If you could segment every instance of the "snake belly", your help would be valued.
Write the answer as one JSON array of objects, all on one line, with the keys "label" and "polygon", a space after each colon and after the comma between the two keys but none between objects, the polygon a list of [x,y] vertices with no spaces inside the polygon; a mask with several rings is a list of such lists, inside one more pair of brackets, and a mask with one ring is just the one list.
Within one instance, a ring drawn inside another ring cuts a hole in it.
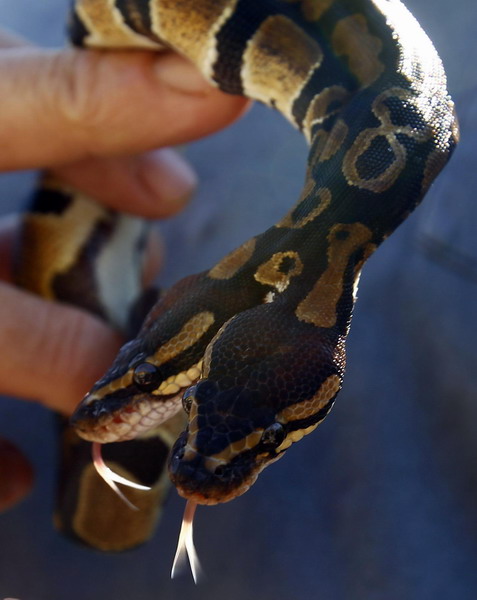
[{"label": "snake belly", "polygon": [[102,443],[135,438],[184,408],[189,423],[174,445],[169,462],[169,475],[180,494],[196,502],[210,504],[227,501],[246,491],[263,468],[281,457],[290,446],[315,429],[328,414],[341,387],[345,366],[345,348],[360,272],[366,260],[420,202],[457,143],[458,127],[440,58],[420,26],[399,0],[76,0],[72,22],[72,38],[80,47],[174,49],[189,58],[212,83],[230,94],[242,94],[275,108],[306,136],[310,148],[304,188],[297,202],[278,223],[233,251],[211,269],[177,282],[154,307],[136,338],[122,349],[113,365],[81,403],[72,420],[81,437]]}]

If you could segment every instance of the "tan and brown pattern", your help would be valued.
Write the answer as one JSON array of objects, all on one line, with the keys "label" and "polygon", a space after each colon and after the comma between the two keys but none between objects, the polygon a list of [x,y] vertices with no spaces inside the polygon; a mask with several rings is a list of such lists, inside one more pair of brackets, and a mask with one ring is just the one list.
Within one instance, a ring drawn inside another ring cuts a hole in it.
[{"label": "tan and brown pattern", "polygon": [[[197,314],[184,324],[180,331],[159,347],[155,353],[145,358],[149,363],[158,367],[171,360],[186,351],[199,340],[209,329],[213,324],[215,320],[213,313],[205,311]],[[154,396],[169,396],[177,393],[193,384],[200,377],[200,365],[190,365],[187,370],[176,373],[163,381],[158,387],[151,392]],[[111,379],[102,386],[96,389],[83,400],[86,405],[96,403],[102,398],[107,397],[122,389],[126,388],[132,384],[134,375],[134,367],[132,367],[118,377]],[[168,409],[165,413],[170,414]],[[125,430],[130,431],[129,427]],[[146,402],[146,406],[150,403]]]},{"label": "tan and brown pattern", "polygon": [[193,0],[150,0],[150,11],[152,19],[153,31],[159,38],[164,40],[171,46],[191,59],[207,77],[211,77],[211,67],[217,56],[215,34],[220,27],[233,13],[238,0],[205,0],[201,1]]},{"label": "tan and brown pattern", "polygon": [[213,324],[215,320],[214,314],[207,311],[197,313],[197,314],[184,324],[179,333],[173,337],[159,348],[151,357],[151,361],[157,366],[162,364],[170,360],[187,349],[203,336],[203,335]]},{"label": "tan and brown pattern", "polygon": [[287,423],[291,421],[305,419],[315,414],[332,400],[338,392],[341,386],[341,378],[337,375],[331,375],[324,381],[316,394],[310,399],[303,402],[291,405],[280,412],[277,418],[280,422]]},{"label": "tan and brown pattern", "polygon": [[348,134],[349,128],[343,119],[338,119],[324,141],[321,149],[316,154],[318,163],[329,160],[342,148]]},{"label": "tan and brown pattern", "polygon": [[[96,225],[105,217],[106,211],[99,205],[83,198],[81,202],[76,202],[64,213],[60,215],[50,214],[34,214],[26,216],[23,226],[23,234],[25,242],[20,259],[24,265],[18,280],[19,285],[48,299],[52,299],[56,297],[52,286],[56,276],[68,272],[76,263],[81,250],[90,237]],[[62,249],[61,255],[57,251],[58,247]],[[74,229],[74,237],[69,233]],[[29,253],[28,248],[35,249]]]},{"label": "tan and brown pattern", "polygon": [[343,294],[345,282],[344,276],[351,255],[368,243],[372,236],[372,232],[364,225],[358,223],[350,225],[337,224],[332,227],[328,236],[328,267],[319,278],[309,293],[300,303],[297,308],[296,313],[299,320],[307,322],[319,327],[329,328],[335,326],[337,319],[337,309],[338,301]]},{"label": "tan and brown pattern", "polygon": [[261,101],[266,104],[274,106],[293,123],[292,106],[294,101],[299,95],[311,75],[320,65],[323,57],[323,53],[317,41],[307,35],[290,19],[281,15],[274,15],[267,18],[256,33],[248,42],[243,57],[242,78],[244,90],[246,94]]},{"label": "tan and brown pattern", "polygon": [[[402,88],[390,88],[379,95],[373,102],[372,111],[381,123],[378,127],[366,129],[359,134],[351,147],[346,154],[343,163],[343,172],[349,184],[378,193],[383,192],[392,186],[407,164],[407,149],[397,136],[403,134],[419,142],[423,142],[431,138],[432,132],[428,127],[419,130],[411,125],[396,125],[392,122],[389,109],[386,105],[386,101],[393,97],[410,104],[415,102],[413,94]],[[380,173],[374,177],[366,179],[360,176],[357,166],[357,161],[370,147],[373,141],[380,137],[385,138],[393,157],[392,162]]]},{"label": "tan and brown pattern", "polygon": [[332,37],[333,50],[339,56],[345,56],[348,61],[350,70],[357,78],[363,86],[368,86],[374,82],[383,72],[385,67],[379,57],[382,47],[382,41],[377,37],[369,32],[368,25],[365,17],[361,14],[356,14],[344,18],[337,24]]},{"label": "tan and brown pattern", "polygon": [[235,275],[238,271],[241,268],[248,263],[254,252],[256,244],[255,238],[252,238],[227,255],[221,260],[211,269],[209,270],[208,275],[210,278],[220,280],[229,279]]},{"label": "tan and brown pattern", "polygon": [[[335,85],[326,88],[322,91],[315,95],[308,108],[303,124],[304,133],[308,141],[311,141],[312,129],[318,125],[320,125],[328,118],[333,115],[338,113],[350,96],[350,92],[340,85]],[[330,106],[334,107],[330,110]]]},{"label": "tan and brown pattern", "polygon": [[[303,264],[297,251],[287,251],[273,254],[269,260],[259,266],[256,271],[254,277],[257,281],[265,285],[274,286],[279,293],[285,291],[289,285],[292,278],[301,274],[303,270]],[[285,259],[288,259],[288,266],[285,265]]]},{"label": "tan and brown pattern", "polygon": [[123,47],[158,48],[158,44],[143,36],[139,35],[130,28],[124,21],[120,10],[114,6],[110,0],[78,0],[75,3],[75,11],[89,31],[89,34],[85,41],[88,46],[95,47],[114,47],[119,48]]}]

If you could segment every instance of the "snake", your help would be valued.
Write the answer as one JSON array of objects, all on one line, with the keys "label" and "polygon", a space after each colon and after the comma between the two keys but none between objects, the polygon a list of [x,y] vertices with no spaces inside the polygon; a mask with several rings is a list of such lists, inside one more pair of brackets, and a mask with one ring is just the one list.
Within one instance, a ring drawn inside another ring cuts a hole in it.
[{"label": "snake", "polygon": [[[232,251],[211,268],[178,281],[158,298],[134,337],[123,346],[109,369],[81,401],[70,423],[81,439],[118,448],[160,436],[172,448],[161,464],[180,495],[195,503],[210,505],[231,500],[247,491],[264,468],[281,458],[291,446],[316,429],[330,411],[343,383],[346,358],[345,348],[362,267],[378,247],[415,209],[449,158],[458,140],[458,124],[441,60],[419,24],[400,0],[75,0],[70,21],[70,37],[76,46],[101,50],[130,49],[178,52],[194,63],[208,81],[226,93],[243,95],[277,110],[304,135],[309,148],[304,187],[297,201],[277,223]],[[67,237],[66,251],[59,249],[61,268],[47,268],[41,259],[30,271],[45,271],[51,297],[61,297],[61,281],[73,280],[71,299],[76,304],[84,286],[76,283],[86,273],[124,268],[133,259],[121,250],[114,269],[108,241],[97,241],[105,230],[121,244],[131,219],[108,211],[108,227],[94,202],[84,211],[77,196],[55,181],[49,194],[62,196],[61,209],[40,210],[39,221],[31,220],[29,238],[22,243],[28,250],[34,237],[41,248],[49,232],[40,224],[47,211]],[[109,296],[113,306],[123,303],[122,315],[129,312],[139,291],[127,294],[119,285],[107,280],[97,292],[99,278],[89,277],[86,308],[108,319],[104,298]],[[137,221],[128,246],[138,252],[141,225]],[[100,262],[85,246],[90,243],[103,252]],[[147,457],[140,453],[137,459],[144,469]]]}]

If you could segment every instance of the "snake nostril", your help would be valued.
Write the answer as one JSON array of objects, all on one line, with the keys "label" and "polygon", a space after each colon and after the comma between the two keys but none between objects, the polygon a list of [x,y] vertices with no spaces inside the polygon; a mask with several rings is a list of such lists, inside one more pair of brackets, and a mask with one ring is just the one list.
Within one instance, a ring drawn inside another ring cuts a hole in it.
[{"label": "snake nostril", "polygon": [[90,413],[92,418],[94,419],[98,419],[105,415],[109,414],[108,408],[104,406],[102,402],[98,401],[94,401],[89,407]]},{"label": "snake nostril", "polygon": [[218,479],[224,479],[226,474],[226,470],[225,466],[221,465],[215,469],[214,474]]}]

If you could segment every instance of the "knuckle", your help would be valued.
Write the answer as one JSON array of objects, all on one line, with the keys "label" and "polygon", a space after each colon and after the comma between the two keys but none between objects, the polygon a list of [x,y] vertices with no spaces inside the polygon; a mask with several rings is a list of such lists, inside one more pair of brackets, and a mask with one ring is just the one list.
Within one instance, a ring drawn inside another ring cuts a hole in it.
[{"label": "knuckle", "polygon": [[80,139],[86,150],[94,154],[94,141],[98,133],[106,127],[108,115],[108,108],[110,96],[107,89],[107,78],[106,57],[100,53],[73,49],[65,52],[56,54],[51,61],[48,80],[51,82],[53,109],[59,111],[65,122],[66,128]]}]

